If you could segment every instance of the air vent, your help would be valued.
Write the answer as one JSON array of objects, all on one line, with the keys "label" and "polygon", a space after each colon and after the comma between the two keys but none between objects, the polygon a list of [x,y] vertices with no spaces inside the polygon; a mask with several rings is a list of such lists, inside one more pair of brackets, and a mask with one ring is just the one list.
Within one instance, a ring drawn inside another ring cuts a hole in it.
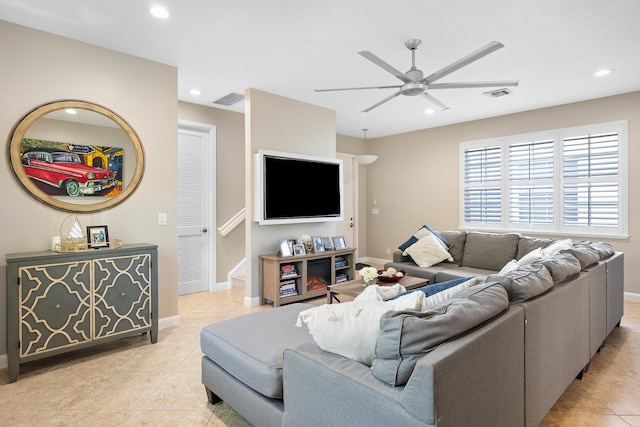
[{"label": "air vent", "polygon": [[484,92],[484,95],[488,97],[499,97],[509,95],[513,93],[510,90],[506,88],[502,88],[502,89],[493,90],[493,91]]},{"label": "air vent", "polygon": [[225,106],[232,106],[232,105],[244,100],[244,95],[238,93],[232,92],[230,92],[230,93],[219,98],[211,102],[213,103],[213,104]]}]

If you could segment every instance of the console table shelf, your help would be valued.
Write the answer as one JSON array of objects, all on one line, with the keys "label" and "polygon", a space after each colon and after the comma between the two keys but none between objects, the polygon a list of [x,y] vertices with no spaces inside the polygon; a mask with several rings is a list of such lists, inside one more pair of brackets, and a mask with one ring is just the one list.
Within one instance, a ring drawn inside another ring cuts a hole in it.
[{"label": "console table shelf", "polygon": [[158,322],[157,273],[157,246],[145,244],[131,244],[115,249],[86,250],[70,253],[42,252],[7,254],[6,284],[7,324],[7,353],[9,382],[17,381],[20,363],[54,355],[124,337],[148,332],[152,343],[157,341]]},{"label": "console table shelf", "polygon": [[355,263],[355,247],[339,250],[335,250],[298,256],[284,257],[275,254],[259,256],[260,264],[261,304],[270,302],[276,307],[281,305],[326,295],[326,286],[336,284],[337,277],[343,275],[341,281],[353,280],[355,273],[354,267]]}]

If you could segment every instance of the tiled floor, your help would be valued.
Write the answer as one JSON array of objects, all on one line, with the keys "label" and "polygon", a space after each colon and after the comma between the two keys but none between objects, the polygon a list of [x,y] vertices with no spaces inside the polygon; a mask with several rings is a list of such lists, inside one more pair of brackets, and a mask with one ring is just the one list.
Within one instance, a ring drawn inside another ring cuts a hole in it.
[{"label": "tiled floor", "polygon": [[[199,332],[204,325],[270,307],[243,307],[243,289],[233,289],[211,293],[201,293],[179,297],[180,326],[160,330],[158,343],[150,346],[148,336],[131,337],[104,345],[26,364],[21,369],[17,383],[7,384],[6,368],[0,372],[0,425],[17,426],[248,426],[246,422],[225,404],[209,405],[200,379]],[[590,370],[583,380],[574,382],[546,417],[542,426],[640,426],[640,302],[626,302],[622,327],[616,328],[607,340],[605,348],[593,358]],[[315,303],[324,303],[322,298]]]}]

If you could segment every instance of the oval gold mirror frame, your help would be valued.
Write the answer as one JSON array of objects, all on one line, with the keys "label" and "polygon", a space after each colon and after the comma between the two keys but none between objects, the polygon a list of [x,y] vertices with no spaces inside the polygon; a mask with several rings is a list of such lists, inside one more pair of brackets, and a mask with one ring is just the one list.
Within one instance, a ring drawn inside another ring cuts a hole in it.
[{"label": "oval gold mirror frame", "polygon": [[[140,139],[132,127],[120,116],[107,108],[93,103],[76,100],[65,100],[44,104],[36,108],[24,116],[15,127],[10,137],[9,153],[11,165],[14,174],[27,192],[39,201],[54,208],[69,212],[89,213],[101,211],[114,207],[128,198],[137,188],[142,178],[144,171],[144,152]],[[21,145],[27,131],[37,120],[50,113],[67,109],[79,109],[91,111],[106,117],[116,123],[126,134],[131,142],[135,156],[135,171],[130,181],[118,196],[110,197],[106,200],[91,204],[76,204],[57,199],[47,194],[36,186],[26,173],[22,164],[21,153]]]}]

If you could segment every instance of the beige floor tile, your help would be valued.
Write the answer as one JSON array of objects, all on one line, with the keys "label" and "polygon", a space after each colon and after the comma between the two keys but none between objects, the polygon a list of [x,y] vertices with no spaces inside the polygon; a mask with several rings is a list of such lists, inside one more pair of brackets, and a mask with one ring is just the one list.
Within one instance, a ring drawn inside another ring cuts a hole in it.
[{"label": "beige floor tile", "polygon": [[84,427],[88,426],[95,427],[101,427],[120,426],[124,425],[134,416],[135,412],[131,411],[104,410],[100,409],[91,410],[68,410],[62,409],[54,412],[46,421],[46,425],[51,425],[69,427]]},{"label": "beige floor tile", "polygon": [[178,410],[172,411],[168,410],[148,411],[138,411],[122,426],[129,427],[147,426],[154,427],[181,427],[188,426],[190,427],[207,426],[209,421],[213,417],[210,409],[193,411],[191,410]]},{"label": "beige floor tile", "polygon": [[146,400],[144,404],[144,409],[163,410],[202,410],[206,409],[208,403],[205,389],[201,382],[201,376],[200,372],[173,372],[162,383]]},{"label": "beige floor tile", "polygon": [[580,388],[577,381],[574,381],[550,410],[550,414],[558,415],[561,414],[567,415],[574,414],[578,414],[582,415],[587,414],[613,414],[613,412],[593,398]]},{"label": "beige floor tile", "polygon": [[627,423],[619,417],[615,415],[582,415],[560,414],[554,414],[550,413],[544,418],[543,425],[547,427],[630,427]]},{"label": "beige floor tile", "polygon": [[640,427],[640,415],[636,416],[621,416],[621,418],[627,422],[630,426],[635,427]]}]

